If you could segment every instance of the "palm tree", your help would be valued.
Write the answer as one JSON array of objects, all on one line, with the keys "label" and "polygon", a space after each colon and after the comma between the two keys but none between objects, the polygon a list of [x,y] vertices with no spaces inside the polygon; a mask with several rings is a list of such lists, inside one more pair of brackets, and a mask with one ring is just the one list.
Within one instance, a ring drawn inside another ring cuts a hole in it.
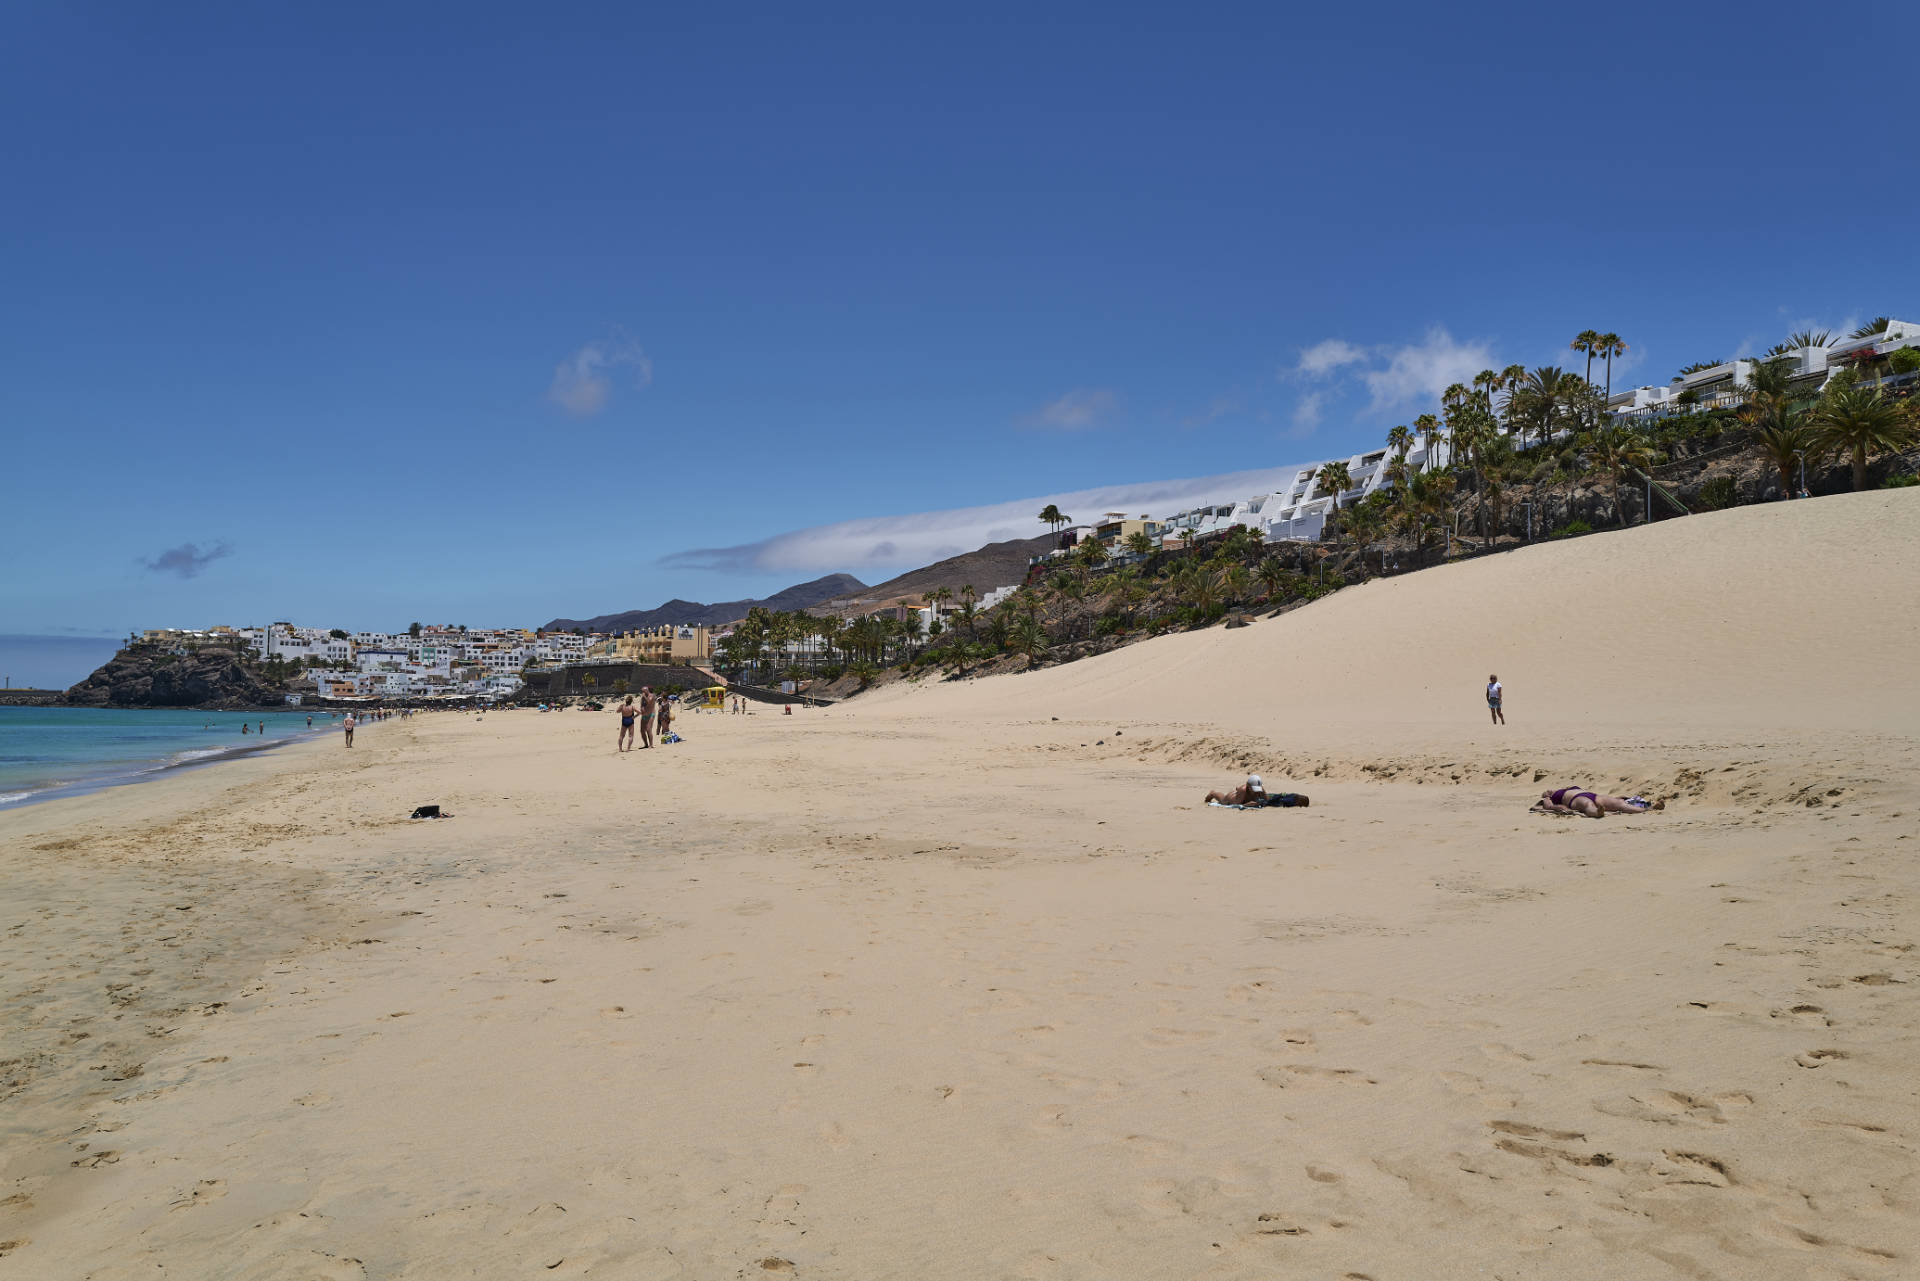
[{"label": "palm tree", "polygon": [[1412,447],[1413,434],[1406,425],[1397,425],[1388,432],[1387,443],[1397,457],[1404,459]]},{"label": "palm tree", "polygon": [[1343,460],[1322,464],[1317,473],[1315,479],[1322,493],[1334,497],[1334,511],[1339,510],[1339,495],[1352,488],[1349,464]]},{"label": "palm tree", "polygon": [[1902,449],[1915,438],[1915,426],[1906,408],[1885,398],[1879,388],[1862,388],[1848,382],[1824,396],[1811,415],[1819,449],[1851,454],[1853,490],[1865,489],[1868,453]]},{"label": "palm tree", "polygon": [[1589,329],[1580,332],[1570,345],[1572,350],[1586,354],[1586,380],[1591,382],[1591,367],[1592,361],[1599,351],[1603,336],[1595,330]]},{"label": "palm tree", "polygon": [[1354,537],[1363,574],[1365,570],[1365,555],[1368,547],[1384,530],[1384,522],[1377,507],[1370,502],[1364,502],[1355,506],[1347,515],[1343,523]]},{"label": "palm tree", "polygon": [[1285,568],[1277,557],[1270,556],[1263,559],[1257,568],[1255,575],[1265,594],[1266,599],[1270,601],[1282,591],[1288,580],[1289,571]]},{"label": "palm tree", "polygon": [[1524,415],[1531,420],[1539,432],[1542,445],[1550,441],[1557,420],[1563,416],[1575,389],[1576,376],[1557,367],[1539,367],[1530,372],[1516,395]]},{"label": "palm tree", "polygon": [[1047,653],[1049,647],[1047,634],[1044,626],[1033,613],[1021,613],[1013,619],[1008,629],[1008,642],[1013,651],[1026,655],[1029,668],[1037,665],[1039,659]]},{"label": "palm tree", "polygon": [[1809,455],[1817,455],[1817,433],[1809,412],[1799,408],[1792,408],[1755,426],[1753,436],[1763,453],[1777,468],[1783,500],[1793,494],[1792,472],[1796,462]]},{"label": "palm tree", "polygon": [[1435,451],[1439,445],[1445,443],[1444,432],[1439,419],[1430,413],[1421,415],[1415,420],[1414,429],[1426,438],[1427,446],[1424,470],[1432,471],[1436,465]]},{"label": "palm tree", "polygon": [[1501,384],[1508,397],[1506,425],[1512,430],[1512,420],[1515,410],[1512,396],[1524,386],[1527,376],[1526,368],[1519,364],[1510,364],[1501,371]]},{"label": "palm tree", "polygon": [[1058,528],[1070,522],[1070,518],[1062,514],[1056,504],[1048,503],[1038,515],[1038,519],[1049,526],[1049,532],[1056,532]]},{"label": "palm tree", "polygon": [[1497,417],[1497,411],[1494,398],[1501,386],[1501,374],[1491,369],[1484,369],[1474,376],[1473,385],[1478,392],[1485,397],[1489,413]]},{"label": "palm tree", "polygon": [[1865,338],[1885,332],[1890,324],[1890,318],[1886,316],[1880,316],[1858,327],[1849,334],[1849,338],[1856,339]]},{"label": "palm tree", "polygon": [[1600,335],[1598,352],[1606,358],[1606,397],[1610,403],[1611,394],[1611,362],[1616,355],[1624,355],[1629,346],[1616,334],[1610,332]]},{"label": "palm tree", "polygon": [[1155,540],[1143,530],[1136,530],[1127,537],[1125,545],[1128,552],[1144,558],[1151,557],[1156,548]]},{"label": "palm tree", "polygon": [[1624,507],[1621,497],[1621,483],[1625,469],[1632,468],[1644,470],[1652,466],[1657,456],[1646,437],[1636,429],[1617,424],[1606,424],[1589,433],[1586,442],[1589,460],[1595,469],[1610,477],[1615,499],[1617,523],[1625,527]]}]

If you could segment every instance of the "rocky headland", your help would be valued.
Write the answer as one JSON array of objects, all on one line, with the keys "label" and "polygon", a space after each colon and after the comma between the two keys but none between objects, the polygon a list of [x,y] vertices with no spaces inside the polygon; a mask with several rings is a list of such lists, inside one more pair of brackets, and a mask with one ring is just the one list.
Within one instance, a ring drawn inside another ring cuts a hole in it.
[{"label": "rocky headland", "polygon": [[112,659],[66,693],[65,702],[71,706],[123,708],[179,707],[213,708],[251,708],[282,702],[284,682],[266,677],[258,668],[230,647],[208,647],[187,653],[174,653],[161,646],[133,645],[121,650]]}]

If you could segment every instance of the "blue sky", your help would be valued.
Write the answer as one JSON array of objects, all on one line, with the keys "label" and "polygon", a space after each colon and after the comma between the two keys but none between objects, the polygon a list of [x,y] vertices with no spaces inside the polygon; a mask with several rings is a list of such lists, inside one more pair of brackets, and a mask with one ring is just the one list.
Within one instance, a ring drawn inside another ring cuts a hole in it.
[{"label": "blue sky", "polygon": [[48,635],[277,618],[364,628],[420,621],[531,623],[686,598],[736,598],[840,568],[872,581],[1004,520],[915,517],[1088,490],[1126,506],[1197,488],[1161,482],[1278,467],[1371,445],[1482,364],[1573,362],[1564,344],[1583,327],[1617,330],[1633,347],[1615,382],[1665,381],[1680,364],[1767,345],[1793,327],[1920,311],[1911,85],[1920,32],[1909,9],[1829,15],[1799,5],[1434,6],[971,6],[928,18],[915,6],[306,6],[20,5],[1,18],[0,419],[8,464],[0,632]]}]

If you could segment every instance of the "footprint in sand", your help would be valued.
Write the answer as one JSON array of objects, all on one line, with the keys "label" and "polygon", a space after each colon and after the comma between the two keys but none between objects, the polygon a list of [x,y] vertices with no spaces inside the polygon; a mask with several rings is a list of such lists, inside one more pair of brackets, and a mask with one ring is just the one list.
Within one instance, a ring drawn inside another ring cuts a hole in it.
[{"label": "footprint in sand", "polygon": [[1140,1038],[1143,1044],[1153,1048],[1168,1048],[1192,1044],[1212,1038],[1218,1034],[1212,1030],[1160,1027],[1151,1029]]},{"label": "footprint in sand", "polygon": [[1771,1012],[1771,1017],[1776,1019],[1789,1018],[1809,1025],[1832,1026],[1832,1021],[1820,1006],[1809,1004],[1798,1004],[1784,1009],[1777,1009]]},{"label": "footprint in sand", "polygon": [[316,1091],[297,1097],[293,1101],[296,1105],[304,1107],[315,1107],[331,1102],[331,1095],[323,1092]]},{"label": "footprint in sand", "polygon": [[1658,1172],[1666,1183],[1673,1185],[1692,1185],[1725,1188],[1734,1186],[1737,1181],[1724,1161],[1711,1155],[1688,1151],[1665,1150],[1664,1155],[1675,1164],[1675,1170]]},{"label": "footprint in sand", "polygon": [[1843,1051],[1835,1049],[1816,1049],[1796,1056],[1794,1061],[1803,1068],[1816,1069],[1825,1066],[1828,1062],[1847,1059],[1849,1055]]},{"label": "footprint in sand", "polygon": [[1278,1088],[1287,1088],[1314,1083],[1377,1084],[1376,1080],[1355,1069],[1321,1067],[1302,1064],[1280,1064],[1261,1068],[1258,1074],[1263,1081]]},{"label": "footprint in sand", "polygon": [[174,1201],[169,1208],[179,1210],[206,1204],[227,1195],[227,1187],[224,1180],[216,1179],[200,1180],[195,1187]]},{"label": "footprint in sand", "polygon": [[1490,1059],[1514,1062],[1533,1062],[1533,1056],[1513,1049],[1502,1043],[1488,1043],[1478,1047],[1481,1053]]},{"label": "footprint in sand", "polygon": [[822,1140],[831,1148],[838,1150],[846,1148],[852,1141],[837,1122],[829,1122],[820,1126],[818,1132]]},{"label": "footprint in sand", "polygon": [[1586,1136],[1581,1132],[1558,1130],[1515,1121],[1492,1120],[1488,1122],[1489,1128],[1500,1133],[1527,1138],[1542,1138],[1565,1142],[1572,1141],[1583,1141]]}]

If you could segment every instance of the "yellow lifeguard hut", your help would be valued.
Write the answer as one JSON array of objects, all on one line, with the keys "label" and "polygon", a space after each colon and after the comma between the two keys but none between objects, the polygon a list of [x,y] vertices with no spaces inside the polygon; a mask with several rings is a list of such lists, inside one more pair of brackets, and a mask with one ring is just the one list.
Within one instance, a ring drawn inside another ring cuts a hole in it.
[{"label": "yellow lifeguard hut", "polygon": [[716,685],[707,687],[703,690],[704,700],[702,707],[707,710],[725,711],[726,687]]}]

